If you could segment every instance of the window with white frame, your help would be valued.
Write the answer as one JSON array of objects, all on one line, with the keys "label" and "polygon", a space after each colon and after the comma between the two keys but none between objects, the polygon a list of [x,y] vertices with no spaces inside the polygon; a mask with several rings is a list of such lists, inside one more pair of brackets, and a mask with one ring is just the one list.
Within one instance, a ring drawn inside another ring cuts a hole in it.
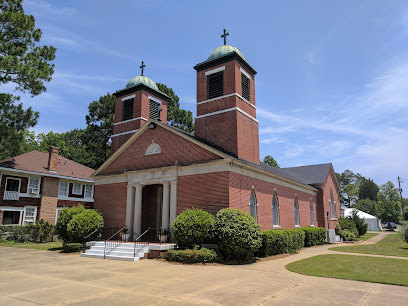
[{"label": "window with white frame", "polygon": [[157,154],[161,153],[161,148],[159,144],[153,142],[153,143],[150,144],[147,148],[145,152],[145,155],[150,155]]},{"label": "window with white frame", "polygon": [[56,213],[55,223],[57,223],[58,218],[62,209],[64,208],[62,207],[57,207],[56,212]]},{"label": "window with white frame", "polygon": [[295,197],[294,207],[295,221],[295,226],[299,226],[300,224],[299,210],[299,206],[297,197]]},{"label": "window with white frame", "polygon": [[272,205],[273,211],[273,226],[279,226],[279,205],[277,196],[276,191],[273,195],[273,201]]},{"label": "window with white frame", "polygon": [[8,178],[6,180],[5,190],[3,198],[4,200],[17,201],[19,200],[19,196],[21,181],[20,179]]},{"label": "window with white frame", "polygon": [[73,183],[72,192],[72,194],[78,195],[82,195],[82,184],[78,183]]},{"label": "window with white frame", "polygon": [[31,177],[29,179],[28,188],[28,192],[34,194],[38,194],[39,192],[40,184],[40,180],[39,178]]},{"label": "window with white frame", "polygon": [[311,201],[310,204],[310,211],[311,225],[314,226],[314,214],[313,205]]},{"label": "window with white frame", "polygon": [[64,197],[68,196],[68,182],[62,181],[60,181],[59,184],[59,190],[58,195],[61,196],[66,196]]},{"label": "window with white frame", "polygon": [[84,196],[84,198],[92,199],[93,197],[93,186],[91,185],[85,185]]},{"label": "window with white frame", "polygon": [[35,223],[36,220],[37,208],[38,207],[26,206],[24,210],[23,224]]},{"label": "window with white frame", "polygon": [[17,210],[13,210],[7,209],[9,210],[4,210],[3,216],[2,225],[18,225],[20,224],[22,209]]}]

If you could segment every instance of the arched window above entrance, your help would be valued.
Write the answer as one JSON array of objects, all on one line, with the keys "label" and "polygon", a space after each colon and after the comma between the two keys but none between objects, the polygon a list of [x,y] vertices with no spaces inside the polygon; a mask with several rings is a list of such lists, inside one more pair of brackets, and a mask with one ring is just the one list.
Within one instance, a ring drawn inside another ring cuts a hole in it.
[{"label": "arched window above entrance", "polygon": [[145,152],[145,155],[149,155],[161,153],[161,148],[159,144],[155,143],[154,142],[153,140],[152,144],[150,144],[147,148]]}]

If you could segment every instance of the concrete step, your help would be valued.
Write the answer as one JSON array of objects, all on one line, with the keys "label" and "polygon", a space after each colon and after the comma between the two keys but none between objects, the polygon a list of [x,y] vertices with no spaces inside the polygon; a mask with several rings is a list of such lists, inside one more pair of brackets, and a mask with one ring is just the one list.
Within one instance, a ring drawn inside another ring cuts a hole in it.
[{"label": "concrete step", "polygon": [[[115,248],[107,255],[105,257],[107,259],[115,260],[132,261],[137,261],[144,257],[149,251],[149,245],[136,245],[136,250],[137,254],[134,257],[135,245],[132,243],[121,243]],[[105,242],[101,241],[102,242],[97,242],[79,256],[85,257],[94,258],[104,258],[105,245]]]},{"label": "concrete step", "polygon": [[138,261],[140,260],[139,257],[132,257],[134,256],[130,257],[124,256],[111,255],[107,255],[106,258],[107,259],[113,260],[130,261]]}]

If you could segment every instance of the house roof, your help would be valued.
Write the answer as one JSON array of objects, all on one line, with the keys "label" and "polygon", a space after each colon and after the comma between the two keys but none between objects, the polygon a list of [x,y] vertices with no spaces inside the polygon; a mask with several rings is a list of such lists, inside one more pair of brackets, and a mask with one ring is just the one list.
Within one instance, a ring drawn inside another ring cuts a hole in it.
[{"label": "house roof", "polygon": [[17,170],[33,172],[40,174],[45,174],[55,176],[61,176],[65,177],[81,179],[86,180],[92,180],[91,175],[94,171],[94,170],[81,164],[65,158],[61,156],[57,166],[56,172],[51,172],[47,169],[48,163],[49,154],[47,153],[36,151],[32,151],[27,153],[10,158],[2,160],[0,160],[0,169],[5,168],[11,170]]}]

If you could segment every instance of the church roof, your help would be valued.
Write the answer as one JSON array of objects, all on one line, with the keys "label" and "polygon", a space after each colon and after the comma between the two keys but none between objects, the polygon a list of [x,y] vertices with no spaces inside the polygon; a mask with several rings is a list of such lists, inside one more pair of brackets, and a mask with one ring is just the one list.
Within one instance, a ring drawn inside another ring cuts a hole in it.
[{"label": "church roof", "polygon": [[241,51],[237,48],[229,45],[223,45],[213,50],[207,59],[208,60],[212,60],[230,53],[234,52],[238,54],[241,58],[245,60],[245,58]]},{"label": "church roof", "polygon": [[159,90],[155,82],[151,79],[143,75],[139,75],[134,77],[129,80],[126,86],[126,88],[130,88],[136,86],[140,84],[143,84],[157,91],[159,91]]}]

